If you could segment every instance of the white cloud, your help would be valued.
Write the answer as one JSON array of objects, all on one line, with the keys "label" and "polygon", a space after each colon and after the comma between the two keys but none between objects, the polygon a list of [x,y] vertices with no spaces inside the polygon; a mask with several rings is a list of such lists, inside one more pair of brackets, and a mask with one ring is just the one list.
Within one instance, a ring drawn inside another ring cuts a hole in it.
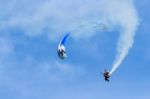
[{"label": "white cloud", "polygon": [[35,58],[31,56],[27,56],[23,58],[23,60],[16,59],[14,56],[13,59],[8,59],[2,60],[4,61],[0,63],[1,67],[1,75],[3,75],[2,78],[5,78],[5,75],[7,75],[6,79],[7,78],[13,79],[20,78],[20,81],[22,78],[26,78],[22,81],[27,80],[25,81],[30,81],[31,78],[33,82],[37,80],[38,79],[45,80],[49,82],[50,81],[56,82],[59,81],[73,81],[79,79],[77,78],[81,78],[86,75],[86,69],[81,66],[76,66],[69,63],[61,63],[60,61],[50,60],[43,60],[39,61]]},{"label": "white cloud", "polygon": [[84,68],[80,65],[81,66],[76,66],[72,64],[62,62],[64,63],[61,63],[60,61],[56,61],[52,62],[45,62],[39,63],[38,69],[39,67],[39,72],[37,73],[41,73],[42,76],[43,74],[49,77],[47,78],[52,81],[73,81],[79,78],[81,78],[86,75],[86,69]]},{"label": "white cloud", "polygon": [[117,24],[123,26],[121,25],[126,25],[128,19],[130,21],[129,17],[131,13],[126,13],[130,10],[134,9],[133,5],[132,0],[91,0],[93,1],[85,0],[47,0],[40,2],[41,1],[19,0],[11,0],[11,6],[9,1],[3,2],[2,1],[1,6],[2,4],[5,11],[5,13],[1,13],[4,12],[4,11],[1,11],[0,15],[2,16],[1,18],[0,25],[0,29],[4,29],[15,28],[19,28],[23,29],[26,34],[31,35],[37,35],[46,32],[50,34],[51,39],[53,39],[66,32],[72,32],[73,37],[78,38],[87,38],[91,37],[99,31],[102,31],[103,24],[105,24],[107,28],[111,29],[115,27]]},{"label": "white cloud", "polygon": [[[129,48],[132,46],[133,42],[134,33],[137,27],[138,23],[138,18],[136,10],[134,6],[134,4],[133,0],[91,0],[93,1],[85,0],[51,0],[40,1],[20,0],[11,0],[11,6],[9,1],[6,1],[1,3],[2,7],[5,11],[1,11],[0,16],[1,14],[0,23],[0,30],[8,30],[14,28],[20,29],[24,30],[25,33],[29,35],[36,35],[44,33],[49,33],[50,37],[50,39],[54,39],[59,36],[66,32],[72,32],[72,36],[75,38],[89,38],[100,32],[98,32],[104,24],[104,27],[106,27],[111,30],[116,29],[118,29],[118,31],[122,32],[119,40],[118,47],[118,51],[120,54],[123,49],[126,54],[122,56],[121,61],[123,60],[127,53]],[[119,60],[119,64],[121,63]],[[118,27],[120,28],[115,28]],[[123,47],[126,46],[128,47]],[[121,47],[121,52],[120,50]]]}]

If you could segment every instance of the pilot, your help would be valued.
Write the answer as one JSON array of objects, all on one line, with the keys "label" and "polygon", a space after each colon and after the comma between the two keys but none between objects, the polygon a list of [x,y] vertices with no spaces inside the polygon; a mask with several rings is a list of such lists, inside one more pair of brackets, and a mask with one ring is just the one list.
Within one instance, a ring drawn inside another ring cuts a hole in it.
[{"label": "pilot", "polygon": [[64,56],[64,53],[67,53],[62,49],[60,49],[60,55],[63,56]]}]

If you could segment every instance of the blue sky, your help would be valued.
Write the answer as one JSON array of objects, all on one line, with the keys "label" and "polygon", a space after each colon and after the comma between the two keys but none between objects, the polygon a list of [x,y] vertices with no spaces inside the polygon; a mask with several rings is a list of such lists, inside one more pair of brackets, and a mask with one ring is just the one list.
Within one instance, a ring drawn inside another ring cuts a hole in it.
[{"label": "blue sky", "polygon": [[[150,25],[150,18],[149,5],[150,1],[146,0],[141,1],[139,0],[95,0],[91,1],[85,0],[41,0],[0,0],[0,98],[3,99],[133,99],[150,99],[150,77],[149,67],[150,61],[150,45],[149,47],[150,39],[149,27]],[[102,77],[101,73],[105,68],[110,70],[116,55],[116,51],[119,37],[123,28],[130,26],[134,28],[134,24],[133,18],[138,19],[138,25],[135,30],[136,33],[133,45],[125,59],[120,66],[114,73],[110,79],[109,83],[105,82]],[[66,43],[66,47],[68,55],[67,59],[63,60],[59,59],[57,55],[57,46],[60,40],[68,31],[72,33]],[[138,13],[135,18],[134,14],[131,13],[135,11]]]}]

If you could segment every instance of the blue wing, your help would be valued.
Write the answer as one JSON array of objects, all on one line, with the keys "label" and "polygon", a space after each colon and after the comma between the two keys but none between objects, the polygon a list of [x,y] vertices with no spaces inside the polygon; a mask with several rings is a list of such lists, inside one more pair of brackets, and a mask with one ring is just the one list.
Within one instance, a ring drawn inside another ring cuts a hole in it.
[{"label": "blue wing", "polygon": [[66,40],[68,37],[70,33],[67,33],[64,37],[60,43],[60,45],[65,45]]}]

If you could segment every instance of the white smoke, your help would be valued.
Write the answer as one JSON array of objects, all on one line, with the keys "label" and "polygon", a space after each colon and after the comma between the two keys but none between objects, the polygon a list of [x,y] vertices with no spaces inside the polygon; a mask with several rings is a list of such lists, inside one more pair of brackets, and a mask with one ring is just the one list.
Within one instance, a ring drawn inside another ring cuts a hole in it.
[{"label": "white smoke", "polygon": [[21,29],[25,34],[34,36],[37,35],[44,33],[49,33],[51,41],[52,40],[57,40],[56,38],[61,35],[63,35],[67,32],[71,32],[73,38],[81,39],[86,38],[86,39],[91,37],[98,33],[105,28],[110,31],[112,31],[116,29],[120,32],[120,37],[118,43],[117,51],[117,55],[115,60],[113,64],[113,67],[110,73],[112,74],[122,62],[127,54],[128,54],[129,49],[132,47],[136,30],[138,25],[138,17],[136,9],[133,0],[46,0],[42,1],[32,0],[11,0],[11,6],[10,4],[10,0],[5,0],[5,2],[0,4],[0,17],[1,15],[0,22],[0,31],[4,29],[7,30],[14,28]]},{"label": "white smoke", "polygon": [[138,16],[135,8],[133,4],[133,2],[129,1],[131,2],[127,2],[122,5],[121,6],[123,7],[118,7],[119,11],[117,11],[115,16],[116,17],[118,22],[119,22],[121,27],[120,32],[120,37],[118,41],[117,52],[117,54],[114,62],[112,66],[112,70],[110,71],[110,75],[119,67],[126,56],[128,54],[129,50],[132,46],[134,42],[134,39],[135,33],[137,29],[139,23],[138,20]]}]

